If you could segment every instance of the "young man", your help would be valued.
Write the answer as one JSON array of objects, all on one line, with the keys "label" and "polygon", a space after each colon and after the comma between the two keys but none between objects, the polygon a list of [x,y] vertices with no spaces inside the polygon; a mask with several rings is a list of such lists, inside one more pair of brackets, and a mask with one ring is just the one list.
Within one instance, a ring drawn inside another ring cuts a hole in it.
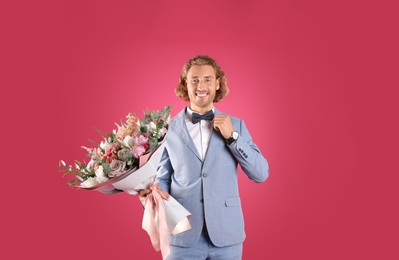
[{"label": "young man", "polygon": [[[225,74],[218,64],[208,56],[196,56],[188,61],[181,70],[180,82],[176,90],[176,95],[189,102],[188,106],[171,119],[165,143],[165,149],[159,165],[157,178],[158,186],[179,201],[192,215],[190,219],[191,229],[173,236],[169,238],[171,252],[167,260],[214,259],[239,260],[242,256],[242,244],[245,238],[244,221],[239,194],[237,169],[238,163],[249,178],[257,183],[265,181],[268,176],[268,163],[252,139],[250,134],[243,120],[223,113],[214,107],[214,103],[222,100],[228,91]],[[142,190],[139,197],[143,200],[150,190]]]}]

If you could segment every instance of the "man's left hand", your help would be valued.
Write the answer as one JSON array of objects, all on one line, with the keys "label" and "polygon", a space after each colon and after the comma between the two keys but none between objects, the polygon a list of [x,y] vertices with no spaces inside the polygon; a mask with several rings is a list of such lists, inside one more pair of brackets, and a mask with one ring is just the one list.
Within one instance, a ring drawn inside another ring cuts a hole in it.
[{"label": "man's left hand", "polygon": [[220,131],[220,132],[225,139],[228,139],[231,135],[234,130],[229,116],[218,114],[220,115],[215,115],[213,122],[215,130]]}]

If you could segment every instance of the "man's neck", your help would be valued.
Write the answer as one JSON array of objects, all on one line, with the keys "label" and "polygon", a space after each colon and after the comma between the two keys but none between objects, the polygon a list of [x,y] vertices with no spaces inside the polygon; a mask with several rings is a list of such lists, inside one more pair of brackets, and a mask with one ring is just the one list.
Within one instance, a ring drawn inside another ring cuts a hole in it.
[{"label": "man's neck", "polygon": [[211,110],[215,109],[214,108],[213,106],[204,108],[196,107],[195,106],[193,110],[193,106],[189,105],[191,106],[188,106],[189,109],[194,112],[200,114],[204,114]]}]

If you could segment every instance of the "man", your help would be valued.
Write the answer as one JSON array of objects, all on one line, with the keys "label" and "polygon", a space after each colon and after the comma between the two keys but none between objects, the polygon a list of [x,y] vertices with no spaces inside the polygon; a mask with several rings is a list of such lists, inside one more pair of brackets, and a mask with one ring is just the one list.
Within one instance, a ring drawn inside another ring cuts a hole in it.
[{"label": "man", "polygon": [[[176,95],[189,102],[188,106],[171,119],[165,143],[165,149],[159,164],[157,180],[160,188],[171,195],[185,207],[192,215],[190,219],[191,229],[173,236],[169,238],[171,253],[167,259],[172,260],[224,259],[229,260],[242,259],[242,244],[245,238],[244,223],[238,187],[238,178],[237,169],[238,163],[249,178],[257,183],[265,181],[268,176],[268,163],[252,140],[251,136],[243,120],[225,114],[214,108],[214,103],[222,100],[228,91],[225,74],[217,62],[208,56],[196,56],[188,61],[181,71],[180,82],[176,90]],[[143,200],[149,192],[149,189],[140,191],[140,199]],[[207,115],[203,120],[199,115]]]}]

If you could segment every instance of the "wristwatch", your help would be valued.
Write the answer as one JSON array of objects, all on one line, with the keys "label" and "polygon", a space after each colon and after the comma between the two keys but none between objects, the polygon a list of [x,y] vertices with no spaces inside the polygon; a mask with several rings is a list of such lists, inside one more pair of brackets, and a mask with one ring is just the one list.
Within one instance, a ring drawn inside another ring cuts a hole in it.
[{"label": "wristwatch", "polygon": [[238,132],[237,131],[233,131],[231,135],[228,139],[225,139],[227,144],[230,145],[237,141],[237,140],[239,136]]}]

